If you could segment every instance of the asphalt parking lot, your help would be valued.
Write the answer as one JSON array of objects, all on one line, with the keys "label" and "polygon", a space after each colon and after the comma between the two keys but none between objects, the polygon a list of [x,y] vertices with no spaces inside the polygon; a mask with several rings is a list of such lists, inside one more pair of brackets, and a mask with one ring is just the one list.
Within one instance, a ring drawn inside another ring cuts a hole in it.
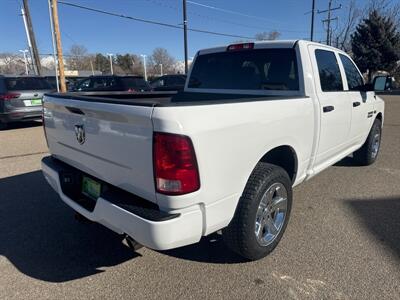
[{"label": "asphalt parking lot", "polygon": [[81,224],[75,220],[73,211],[64,204],[45,182],[40,170],[40,159],[48,153],[40,124],[34,123],[19,125],[0,133],[0,299],[51,299],[120,298],[179,299],[202,298],[251,299],[260,297],[282,299],[400,299],[400,96],[386,96],[386,115],[382,148],[378,161],[371,167],[353,167],[350,159],[346,159],[295,189],[292,214],[287,231],[278,247],[269,257],[257,262],[243,262],[225,247],[219,235],[208,236],[198,244],[170,251],[158,252],[143,248],[135,253],[123,244],[120,237],[97,224]]}]

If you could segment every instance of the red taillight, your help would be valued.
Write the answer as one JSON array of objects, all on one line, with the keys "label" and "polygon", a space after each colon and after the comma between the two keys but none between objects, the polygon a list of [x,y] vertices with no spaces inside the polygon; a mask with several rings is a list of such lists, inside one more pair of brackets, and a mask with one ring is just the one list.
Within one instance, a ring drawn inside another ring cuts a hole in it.
[{"label": "red taillight", "polygon": [[0,96],[0,100],[9,100],[14,99],[20,97],[20,94],[18,93],[9,93],[1,95]]},{"label": "red taillight", "polygon": [[254,48],[254,43],[240,43],[242,44],[237,44],[229,45],[227,49],[227,51],[244,50],[249,50]]},{"label": "red taillight", "polygon": [[180,195],[194,192],[200,188],[200,182],[196,158],[192,142],[189,137],[181,135],[156,132],[158,133],[154,133],[153,149],[154,171],[156,190],[160,193],[170,195]]},{"label": "red taillight", "polygon": [[136,92],[138,91],[132,88],[130,88],[126,91],[131,92]]}]

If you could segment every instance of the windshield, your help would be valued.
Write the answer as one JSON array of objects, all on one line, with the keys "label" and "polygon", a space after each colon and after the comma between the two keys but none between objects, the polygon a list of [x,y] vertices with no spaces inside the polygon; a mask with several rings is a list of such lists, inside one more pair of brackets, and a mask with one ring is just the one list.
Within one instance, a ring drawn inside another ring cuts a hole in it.
[{"label": "windshield", "polygon": [[148,83],[142,78],[138,77],[139,78],[131,77],[125,77],[121,78],[123,84],[126,89],[140,89],[149,90],[151,89]]},{"label": "windshield", "polygon": [[51,85],[49,83],[45,78],[25,77],[17,77],[13,78],[5,78],[7,90],[11,91],[18,90],[45,90],[52,89]]},{"label": "windshield", "polygon": [[284,49],[259,49],[216,53],[201,55],[197,57],[192,70],[188,87],[202,89],[221,89],[244,90],[299,90],[299,83],[295,49],[282,48]]}]

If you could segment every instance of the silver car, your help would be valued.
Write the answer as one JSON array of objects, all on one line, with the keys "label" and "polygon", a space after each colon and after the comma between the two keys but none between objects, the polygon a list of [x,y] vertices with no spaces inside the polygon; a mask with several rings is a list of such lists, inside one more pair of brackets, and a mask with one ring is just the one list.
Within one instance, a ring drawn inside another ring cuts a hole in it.
[{"label": "silver car", "polygon": [[9,122],[26,121],[41,119],[42,111],[42,98],[44,94],[53,91],[51,86],[46,79],[42,77],[24,76],[0,76],[0,129],[8,127],[7,126]]}]

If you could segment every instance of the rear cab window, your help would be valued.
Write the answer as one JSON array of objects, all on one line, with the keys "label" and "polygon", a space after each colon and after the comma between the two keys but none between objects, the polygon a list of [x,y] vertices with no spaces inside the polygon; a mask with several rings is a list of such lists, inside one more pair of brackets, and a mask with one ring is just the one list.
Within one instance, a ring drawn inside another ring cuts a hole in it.
[{"label": "rear cab window", "polygon": [[25,77],[11,77],[9,78],[5,78],[6,89],[9,91],[33,90],[48,90],[52,89],[51,85],[50,84],[45,78]]},{"label": "rear cab window", "polygon": [[220,52],[208,54],[201,54],[196,59],[189,79],[188,88],[197,89],[247,90],[252,91],[265,91],[269,90],[278,91],[299,91],[299,74],[297,64],[296,51],[292,48],[270,48],[268,49],[258,49]]}]

